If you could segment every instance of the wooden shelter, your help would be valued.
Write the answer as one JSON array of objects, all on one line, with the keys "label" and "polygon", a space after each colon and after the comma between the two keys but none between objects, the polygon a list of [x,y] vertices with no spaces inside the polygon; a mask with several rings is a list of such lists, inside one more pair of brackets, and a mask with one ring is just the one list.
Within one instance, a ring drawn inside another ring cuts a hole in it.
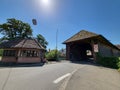
[{"label": "wooden shelter", "polygon": [[63,42],[63,44],[66,44],[66,59],[73,60],[85,60],[89,58],[93,58],[93,60],[96,60],[96,53],[98,53],[102,55],[103,56],[109,57],[110,56],[120,56],[120,49],[107,40],[106,38],[101,35],[91,32],[85,30],[81,30],[81,31],[74,35],[70,38]]},{"label": "wooden shelter", "polygon": [[35,63],[39,62],[43,59],[45,50],[40,44],[39,42],[38,44],[38,41],[34,39],[16,39],[8,41],[7,41],[0,44],[0,48],[3,49],[4,49],[3,55],[2,58],[2,62],[7,62],[22,63]]}]

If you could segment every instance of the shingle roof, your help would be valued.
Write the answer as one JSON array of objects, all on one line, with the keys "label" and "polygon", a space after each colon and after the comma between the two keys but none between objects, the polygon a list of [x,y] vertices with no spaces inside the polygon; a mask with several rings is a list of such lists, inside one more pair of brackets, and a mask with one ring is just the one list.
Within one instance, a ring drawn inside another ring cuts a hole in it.
[{"label": "shingle roof", "polygon": [[66,44],[71,42],[83,40],[88,39],[93,39],[93,38],[100,41],[101,42],[110,46],[119,50],[120,50],[120,48],[114,45],[108,40],[103,36],[99,34],[93,33],[85,30],[81,30],[81,31],[74,35],[70,38],[63,42],[63,44]]},{"label": "shingle roof", "polygon": [[64,44],[67,43],[80,40],[86,39],[91,37],[98,36],[98,34],[91,32],[89,32],[85,30],[82,30],[70,38],[68,39],[64,42],[63,41]]},{"label": "shingle roof", "polygon": [[38,41],[34,39],[16,39],[12,40],[9,41],[5,42],[4,42],[0,44],[0,48],[23,48],[36,49],[45,49],[40,45],[42,44],[38,43]]}]

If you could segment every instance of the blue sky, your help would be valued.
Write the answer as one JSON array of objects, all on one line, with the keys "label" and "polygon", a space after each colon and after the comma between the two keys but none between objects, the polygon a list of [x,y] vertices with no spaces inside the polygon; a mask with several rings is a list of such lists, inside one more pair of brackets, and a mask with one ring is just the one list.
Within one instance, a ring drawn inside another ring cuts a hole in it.
[{"label": "blue sky", "polygon": [[[65,48],[65,47],[66,46],[61,43],[84,28],[85,31],[86,30],[100,34],[101,34],[104,36],[114,44],[120,44],[120,0],[49,0],[49,3],[43,3],[42,0],[0,0],[0,24],[5,23],[7,18],[15,18],[21,20],[30,24],[33,30],[33,34],[34,38],[39,33],[43,35],[49,43],[48,48],[53,49],[56,47],[56,32],[58,28],[58,49]],[[32,20],[33,18],[37,19],[37,23],[38,23],[36,26],[32,24]]]}]

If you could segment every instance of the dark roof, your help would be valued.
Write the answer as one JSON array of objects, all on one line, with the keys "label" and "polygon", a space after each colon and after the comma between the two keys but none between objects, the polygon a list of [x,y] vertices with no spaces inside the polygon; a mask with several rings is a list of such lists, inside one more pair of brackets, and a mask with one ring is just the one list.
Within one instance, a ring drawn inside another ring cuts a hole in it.
[{"label": "dark roof", "polygon": [[2,43],[0,44],[0,48],[4,48],[2,49],[7,48],[22,48],[35,49],[45,49],[40,45],[42,44],[38,43],[39,42],[35,39],[13,39],[15,40],[10,40]]},{"label": "dark roof", "polygon": [[85,30],[82,30],[70,38],[68,39],[64,42],[63,41],[64,44],[67,43],[74,41],[76,41],[86,39],[92,37],[98,36],[98,34],[91,32],[89,32]]},{"label": "dark roof", "polygon": [[108,45],[119,50],[120,50],[120,48],[119,48],[114,45],[108,40],[103,36],[102,35],[91,32],[85,30],[81,30],[81,31],[74,35],[70,38],[63,42],[63,44],[65,44],[73,42],[85,40],[90,39],[94,39],[98,40],[103,43]]}]

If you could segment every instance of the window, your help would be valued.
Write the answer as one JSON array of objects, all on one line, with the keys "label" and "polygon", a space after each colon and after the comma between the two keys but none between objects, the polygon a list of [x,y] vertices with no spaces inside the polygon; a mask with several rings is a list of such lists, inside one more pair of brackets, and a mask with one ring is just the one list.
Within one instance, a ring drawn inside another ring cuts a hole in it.
[{"label": "window", "polygon": [[16,54],[16,50],[4,50],[3,56],[15,56]]},{"label": "window", "polygon": [[38,57],[39,55],[38,56],[38,51],[32,50],[24,50],[21,52],[21,56],[26,57]]}]

